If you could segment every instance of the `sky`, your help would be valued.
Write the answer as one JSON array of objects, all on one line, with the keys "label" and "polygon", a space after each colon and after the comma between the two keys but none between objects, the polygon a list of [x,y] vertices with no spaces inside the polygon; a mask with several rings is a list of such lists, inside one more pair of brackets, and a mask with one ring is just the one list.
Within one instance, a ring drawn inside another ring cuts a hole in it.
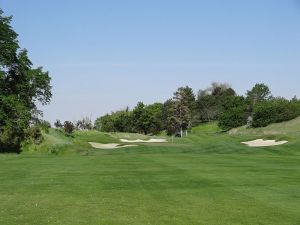
[{"label": "sky", "polygon": [[44,112],[44,119],[53,122],[57,119],[74,121],[88,115],[94,119],[109,112],[125,108],[126,106],[133,107],[139,101],[146,103],[162,102],[172,97],[173,93],[178,87],[187,85],[193,88],[196,94],[199,89],[204,89],[214,81],[230,83],[238,94],[243,94],[257,83],[264,83],[270,86],[273,95],[291,98],[295,95],[300,96],[300,0],[188,0],[63,0],[42,1],[38,0],[0,0],[0,6],[6,15],[13,15],[13,27],[18,34],[21,47],[27,49],[34,66],[43,66],[52,76],[53,97],[50,105],[41,108]]}]

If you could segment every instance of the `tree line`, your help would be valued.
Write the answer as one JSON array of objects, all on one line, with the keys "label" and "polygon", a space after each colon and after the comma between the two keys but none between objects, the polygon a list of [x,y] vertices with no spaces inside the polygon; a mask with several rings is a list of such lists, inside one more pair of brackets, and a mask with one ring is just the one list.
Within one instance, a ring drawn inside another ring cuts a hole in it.
[{"label": "tree line", "polygon": [[142,102],[140,102],[130,111],[128,107],[124,110],[120,110],[103,116],[97,119],[95,123],[95,129],[106,132],[133,132],[147,134],[157,134],[162,131],[166,130],[168,134],[172,134],[179,130],[182,134],[184,130],[189,129],[192,125],[192,118],[195,106],[195,96],[192,89],[188,87],[182,87],[175,92],[173,98],[168,100],[164,103],[157,103],[146,105]]},{"label": "tree line", "polygon": [[[56,120],[55,127],[63,128],[66,134],[70,134],[76,129],[86,130],[95,129],[106,132],[133,132],[147,134],[157,134],[164,131],[169,135],[186,136],[191,128],[201,123],[218,120],[218,124],[224,131],[237,127],[245,125],[249,127],[262,127],[274,123],[292,119],[300,115],[300,100],[295,97],[290,100],[280,97],[273,97],[269,88],[264,84],[257,84],[243,96],[237,94],[229,84],[216,82],[206,89],[199,90],[197,94],[188,86],[178,88],[171,98],[162,103],[157,103],[146,105],[141,101],[132,109],[128,108],[107,114],[98,118],[93,125],[91,119],[87,117],[73,123],[67,120],[63,124]],[[40,104],[44,105],[49,104],[52,96],[49,73],[41,67],[34,68],[28,56],[27,50],[20,47],[16,33],[11,26],[12,17],[5,16],[0,8],[0,152],[20,152],[22,145],[27,142],[40,143],[43,139],[41,130],[47,132],[51,126],[49,122],[40,119],[42,114],[36,105]]]},{"label": "tree line", "polygon": [[107,114],[96,119],[95,124],[95,129],[105,132],[132,132],[155,135],[161,132],[166,131],[168,135],[174,135],[181,136],[186,135],[191,128],[205,122],[213,121],[217,121],[220,128],[226,131],[236,127],[246,125],[249,127],[262,127],[274,123],[290,120],[300,115],[300,100],[295,97],[290,100],[280,97],[273,97],[268,86],[264,84],[257,84],[243,96],[238,94],[229,84],[213,82],[210,87],[198,91],[197,96],[189,86],[181,87],[172,95],[174,96],[163,103],[157,103],[146,105],[141,101],[131,110],[128,108]]}]

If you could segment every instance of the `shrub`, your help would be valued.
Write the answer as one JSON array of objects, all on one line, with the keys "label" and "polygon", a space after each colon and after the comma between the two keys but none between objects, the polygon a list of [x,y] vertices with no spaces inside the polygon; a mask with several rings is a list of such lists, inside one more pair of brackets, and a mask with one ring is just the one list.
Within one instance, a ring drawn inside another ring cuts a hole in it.
[{"label": "shrub", "polygon": [[40,126],[35,125],[33,126],[32,126],[27,129],[26,130],[26,138],[27,142],[32,142],[37,145],[42,143],[44,139],[40,128],[38,127]]},{"label": "shrub", "polygon": [[273,99],[268,101],[264,101],[257,104],[254,109],[253,116],[253,127],[264,127],[272,123],[277,123],[290,120],[295,118],[300,115],[300,102],[298,101],[291,101],[281,98],[275,98]]}]

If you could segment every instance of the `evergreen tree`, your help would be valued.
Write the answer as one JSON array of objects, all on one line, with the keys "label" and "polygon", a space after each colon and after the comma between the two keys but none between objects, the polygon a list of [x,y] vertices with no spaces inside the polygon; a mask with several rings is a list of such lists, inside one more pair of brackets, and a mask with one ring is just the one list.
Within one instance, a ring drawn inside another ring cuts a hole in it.
[{"label": "evergreen tree", "polygon": [[174,117],[173,121],[178,121],[180,129],[181,137],[183,136],[183,131],[185,130],[187,135],[187,130],[192,127],[192,123],[193,115],[195,108],[195,96],[192,89],[190,87],[186,86],[187,87],[180,87],[174,94],[174,98],[173,96],[175,110],[174,111]]}]

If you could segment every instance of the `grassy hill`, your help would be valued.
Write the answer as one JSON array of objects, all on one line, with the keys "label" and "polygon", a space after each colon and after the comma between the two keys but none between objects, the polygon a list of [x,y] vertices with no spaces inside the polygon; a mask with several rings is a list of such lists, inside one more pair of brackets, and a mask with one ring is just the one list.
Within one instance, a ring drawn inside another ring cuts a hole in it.
[{"label": "grassy hill", "polygon": [[241,127],[236,129],[232,129],[229,133],[232,135],[256,135],[254,136],[261,135],[268,135],[281,136],[283,135],[295,137],[294,136],[300,137],[300,117],[299,117],[295,119],[290,121],[280,123],[272,124],[266,127],[260,128],[256,128],[248,129],[245,127]]},{"label": "grassy hill", "polygon": [[[175,138],[174,143],[158,144],[142,144],[136,147],[113,150],[92,149],[87,142],[118,143],[120,138],[141,138],[146,139],[150,137],[133,134],[108,134],[94,131],[88,132],[76,132],[73,138],[65,136],[62,132],[52,129],[45,137],[45,142],[39,146],[29,146],[26,152],[20,155],[6,154],[0,155],[0,224],[11,225],[19,224],[37,225],[41,224],[88,225],[100,224],[113,225],[167,224],[174,225],[251,225],[255,224],[274,225],[290,225],[299,224],[300,198],[300,163],[300,140],[296,133],[300,131],[299,119],[281,124],[276,124],[260,129],[249,129],[240,128],[233,134],[221,133],[215,123],[208,123],[195,128],[183,139]],[[291,142],[281,146],[257,148],[249,148],[239,142],[259,137],[265,137],[269,135],[278,138],[286,137]],[[56,146],[58,155],[49,153],[50,146]]]},{"label": "grassy hill", "polygon": [[[287,122],[273,124],[263,128],[253,128],[249,129],[244,127],[233,129],[227,133],[223,133],[216,122],[206,123],[192,129],[188,136],[183,138],[174,138],[174,144],[172,144],[171,138],[165,137],[169,140],[169,144],[165,144],[162,146],[170,146],[176,149],[178,147],[185,146],[189,146],[189,149],[198,149],[199,145],[205,146],[213,152],[215,152],[218,146],[228,145],[228,143],[234,143],[233,148],[241,149],[241,144],[239,142],[251,140],[255,138],[273,139],[280,140],[286,139],[293,142],[298,140],[300,136],[300,117]],[[35,152],[55,154],[90,154],[96,151],[87,142],[114,143],[121,143],[120,138],[132,140],[139,139],[147,140],[151,137],[142,134],[124,133],[106,133],[95,131],[76,131],[72,137],[67,137],[62,130],[50,129],[48,134],[44,133],[44,142],[40,145],[30,145],[24,147],[25,152],[31,153]],[[161,146],[161,144],[146,144],[146,146]],[[145,146],[145,144],[140,144],[141,146]],[[244,150],[247,151],[248,147]]]},{"label": "grassy hill", "polygon": [[104,144],[109,143],[121,143],[119,139],[123,139],[134,140],[139,139],[146,140],[150,138],[150,137],[141,134],[125,133],[105,133],[97,131],[75,131],[72,136],[67,136],[61,129],[49,129],[49,133],[43,133],[44,141],[39,145],[31,144],[24,146],[23,151],[26,153],[32,153],[36,152],[40,153],[57,154],[79,154],[83,155],[91,153],[96,150],[92,148],[87,142],[99,142]]}]

